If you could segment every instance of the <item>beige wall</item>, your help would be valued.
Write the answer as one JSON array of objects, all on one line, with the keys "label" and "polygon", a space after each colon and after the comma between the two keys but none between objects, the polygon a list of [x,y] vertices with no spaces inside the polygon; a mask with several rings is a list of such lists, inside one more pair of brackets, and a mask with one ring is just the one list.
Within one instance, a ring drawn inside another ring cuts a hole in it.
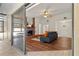
[{"label": "beige wall", "polygon": [[74,55],[79,55],[79,4],[74,4]]}]

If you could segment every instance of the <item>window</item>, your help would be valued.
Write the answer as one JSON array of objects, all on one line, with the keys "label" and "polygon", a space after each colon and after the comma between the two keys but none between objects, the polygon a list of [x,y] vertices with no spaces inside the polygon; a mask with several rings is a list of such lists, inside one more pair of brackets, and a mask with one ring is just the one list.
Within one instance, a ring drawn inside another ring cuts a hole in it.
[{"label": "window", "polygon": [[22,21],[21,19],[17,19],[15,18],[13,22],[14,22],[13,25],[13,29],[14,27],[13,31],[16,32],[21,32],[22,30],[22,24],[23,26]]},{"label": "window", "polygon": [[0,21],[0,32],[4,32],[4,22],[2,21]]},{"label": "window", "polygon": [[4,32],[4,21],[3,17],[0,17],[0,33]]}]

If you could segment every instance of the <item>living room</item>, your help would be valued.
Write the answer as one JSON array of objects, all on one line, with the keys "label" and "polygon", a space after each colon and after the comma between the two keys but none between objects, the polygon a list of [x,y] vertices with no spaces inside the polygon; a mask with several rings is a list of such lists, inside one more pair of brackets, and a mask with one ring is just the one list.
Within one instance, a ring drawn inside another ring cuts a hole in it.
[{"label": "living room", "polygon": [[71,51],[72,49],[72,45],[71,47],[72,41],[72,4],[70,3],[61,3],[63,4],[59,3],[55,4],[54,3],[48,4],[50,3],[41,3],[39,4],[35,4],[31,6],[28,8],[26,8],[26,12],[27,24],[27,28],[28,32],[27,30],[28,34],[27,32],[28,37],[27,41],[26,45],[27,43],[27,51],[58,51],[63,50],[61,51],[67,50]]}]

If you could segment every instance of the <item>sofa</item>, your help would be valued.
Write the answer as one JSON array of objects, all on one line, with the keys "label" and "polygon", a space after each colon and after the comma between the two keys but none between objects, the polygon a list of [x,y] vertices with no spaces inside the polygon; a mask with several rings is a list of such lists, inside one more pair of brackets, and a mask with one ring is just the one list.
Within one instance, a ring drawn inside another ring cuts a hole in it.
[{"label": "sofa", "polygon": [[57,32],[48,32],[48,36],[41,36],[40,39],[41,42],[51,43],[52,42],[55,40],[57,40],[58,36]]}]

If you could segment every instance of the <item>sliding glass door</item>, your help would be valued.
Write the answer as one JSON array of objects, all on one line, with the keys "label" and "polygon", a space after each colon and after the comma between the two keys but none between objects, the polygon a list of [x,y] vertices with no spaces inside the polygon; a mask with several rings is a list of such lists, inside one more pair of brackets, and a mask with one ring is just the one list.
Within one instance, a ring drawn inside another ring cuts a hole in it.
[{"label": "sliding glass door", "polygon": [[25,6],[23,6],[17,10],[12,16],[12,38],[13,36],[12,41],[12,45],[16,48],[20,50],[25,54],[26,52],[25,39]]}]

